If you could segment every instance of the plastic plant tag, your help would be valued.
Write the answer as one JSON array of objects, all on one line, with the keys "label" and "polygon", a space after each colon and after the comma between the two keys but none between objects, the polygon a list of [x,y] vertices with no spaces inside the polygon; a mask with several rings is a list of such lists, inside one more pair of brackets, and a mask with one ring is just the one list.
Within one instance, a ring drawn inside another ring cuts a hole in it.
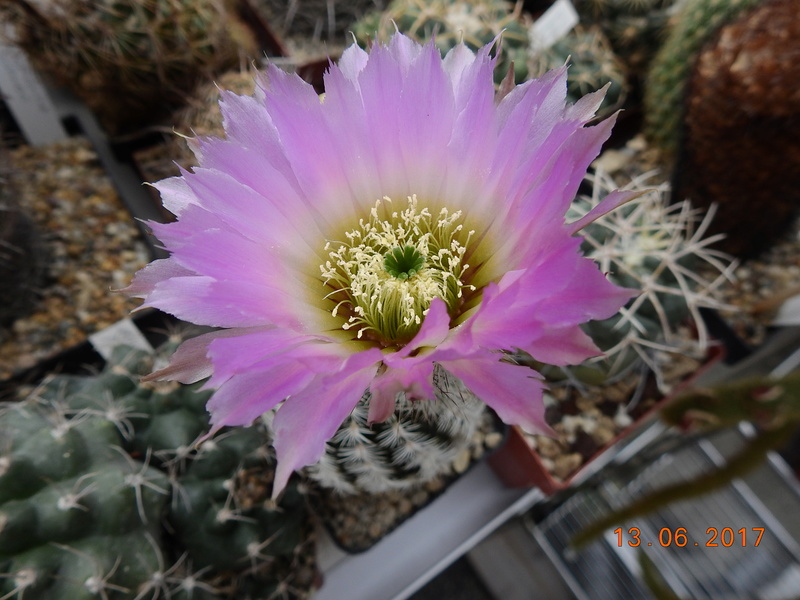
[{"label": "plastic plant tag", "polygon": [[533,24],[530,29],[531,51],[535,53],[540,52],[548,48],[571,31],[579,22],[579,15],[570,0],[556,0]]}]

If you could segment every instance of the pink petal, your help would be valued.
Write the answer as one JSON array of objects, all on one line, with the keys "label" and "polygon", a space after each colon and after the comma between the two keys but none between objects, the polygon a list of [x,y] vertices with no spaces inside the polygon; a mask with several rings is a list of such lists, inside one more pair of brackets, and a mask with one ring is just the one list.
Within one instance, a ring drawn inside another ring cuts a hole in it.
[{"label": "pink petal", "polygon": [[163,206],[173,214],[179,216],[186,207],[197,203],[197,199],[187,184],[183,177],[171,177],[152,184],[151,184],[160,194]]},{"label": "pink petal", "polygon": [[179,265],[171,258],[155,260],[136,273],[130,285],[120,291],[130,296],[140,298],[144,298],[151,293],[159,282],[175,277],[179,278],[194,275],[191,271]]},{"label": "pink petal", "polygon": [[500,361],[500,355],[487,352],[480,356],[441,362],[441,366],[462,381],[467,388],[492,408],[505,423],[520,425],[528,431],[534,433],[552,434],[545,420],[545,411],[542,399],[542,393],[545,387],[538,374],[530,369]]},{"label": "pink petal", "polygon": [[401,350],[386,355],[385,362],[389,365],[395,365],[399,359],[403,359],[413,352],[425,349],[427,347],[436,347],[444,341],[450,331],[450,317],[447,311],[447,304],[439,297],[433,299],[426,315],[419,330],[413,339]]},{"label": "pink petal", "polygon": [[343,51],[338,62],[338,68],[345,77],[352,81],[356,81],[360,73],[367,64],[369,57],[368,53],[356,44],[354,42]]},{"label": "pink petal", "polygon": [[207,409],[211,414],[212,434],[224,426],[249,426],[259,417],[276,406],[288,396],[299,392],[308,386],[315,375],[299,363],[287,361],[269,370],[255,370],[240,374],[227,380],[214,394],[208,402]]},{"label": "pink petal", "polygon": [[385,421],[394,412],[396,395],[402,392],[410,399],[425,400],[434,399],[435,393],[432,382],[433,368],[433,363],[428,360],[415,361],[411,360],[395,368],[389,367],[386,371],[375,377],[370,386],[371,396],[368,417],[369,423]]},{"label": "pink petal", "polygon": [[609,194],[605,197],[593,208],[585,215],[579,219],[570,223],[568,226],[569,233],[574,235],[586,226],[606,214],[614,210],[623,204],[632,200],[644,194],[648,190],[640,191],[623,191],[617,190]]},{"label": "pink petal", "polygon": [[[217,387],[232,377],[241,374],[258,365],[263,369],[278,365],[287,358],[283,355],[296,347],[313,339],[311,336],[301,335],[294,331],[280,328],[270,327],[265,329],[244,331],[239,336],[216,339],[208,347],[208,356],[213,363],[214,371],[213,377],[208,383],[208,387]],[[279,360],[272,364],[265,364],[264,360],[278,355]]]},{"label": "pink petal", "polygon": [[228,337],[235,337],[241,335],[244,330],[238,329],[225,329],[200,335],[185,341],[180,345],[171,358],[169,365],[144,377],[143,381],[160,380],[174,380],[186,384],[191,384],[211,376],[213,372],[213,366],[208,354],[208,346],[215,340]]},{"label": "pink petal", "polygon": [[376,373],[381,354],[379,350],[373,349],[349,356],[339,370],[327,376],[318,376],[311,385],[287,399],[277,412],[273,423],[275,434],[274,445],[278,461],[273,487],[273,499],[284,488],[293,470],[315,463],[325,450],[325,442],[331,438],[344,420],[356,405]]}]

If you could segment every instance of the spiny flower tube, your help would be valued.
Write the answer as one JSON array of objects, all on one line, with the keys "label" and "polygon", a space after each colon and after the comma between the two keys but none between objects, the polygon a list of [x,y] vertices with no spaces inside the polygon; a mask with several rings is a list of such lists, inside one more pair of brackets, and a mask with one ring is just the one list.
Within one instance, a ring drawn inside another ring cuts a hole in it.
[{"label": "spiny flower tube", "polygon": [[126,292],[178,318],[219,329],[183,343],[168,366],[150,377],[191,383],[209,377],[205,385],[216,390],[208,405],[214,428],[245,425],[278,406],[273,422],[278,465],[273,491],[277,495],[295,469],[314,463],[367,388],[372,393],[368,420],[380,423],[392,414],[398,394],[421,401],[434,396],[432,378],[435,364],[459,379],[506,422],[546,432],[540,374],[509,362],[509,351],[523,350],[544,364],[575,364],[599,352],[578,325],[614,315],[632,292],[612,285],[593,261],[580,255],[580,228],[636,194],[615,192],[579,221],[566,223],[565,215],[588,166],[610,134],[614,118],[587,127],[602,100],[602,91],[566,106],[566,67],[495,96],[490,46],[473,53],[461,43],[443,57],[432,43],[423,46],[398,33],[385,45],[376,45],[367,52],[352,44],[326,74],[324,100],[303,80],[270,65],[252,97],[223,92],[221,107],[227,139],[194,139],[199,167],[155,184],[176,222],[149,225],[171,255],[149,265],[137,274]]}]

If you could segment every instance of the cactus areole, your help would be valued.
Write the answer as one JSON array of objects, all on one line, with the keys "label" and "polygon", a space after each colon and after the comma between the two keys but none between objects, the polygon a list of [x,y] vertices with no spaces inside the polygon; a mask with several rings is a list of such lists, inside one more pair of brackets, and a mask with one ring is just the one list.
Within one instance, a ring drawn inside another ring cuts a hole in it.
[{"label": "cactus areole", "polygon": [[421,45],[399,33],[366,51],[352,44],[326,75],[324,101],[301,79],[270,65],[252,97],[223,92],[221,104],[227,139],[199,139],[194,142],[199,168],[155,184],[176,222],[150,225],[172,255],[139,271],[127,292],[186,321],[222,328],[183,344],[170,365],[153,376],[189,382],[211,376],[206,386],[216,390],[208,405],[214,430],[227,425],[246,425],[278,406],[273,422],[278,463],[274,491],[278,494],[293,470],[316,462],[367,389],[370,393],[368,422],[385,422],[399,397],[424,401],[435,397],[434,367],[443,369],[494,410],[506,422],[545,432],[542,378],[536,371],[510,363],[507,351],[519,348],[545,364],[575,364],[599,352],[580,324],[613,316],[632,293],[610,283],[595,262],[581,255],[579,229],[636,194],[615,191],[587,215],[570,224],[564,217],[588,166],[610,134],[614,117],[590,127],[603,93],[590,94],[573,105],[565,104],[567,68],[558,69],[496,98],[490,44],[474,52],[459,43],[443,57],[433,43]]}]

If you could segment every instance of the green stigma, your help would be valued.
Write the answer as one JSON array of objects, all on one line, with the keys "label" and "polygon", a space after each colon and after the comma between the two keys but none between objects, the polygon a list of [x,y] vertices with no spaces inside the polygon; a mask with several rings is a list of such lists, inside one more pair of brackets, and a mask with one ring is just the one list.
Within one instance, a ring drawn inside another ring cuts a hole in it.
[{"label": "green stigma", "polygon": [[401,280],[405,280],[415,275],[421,270],[425,263],[425,257],[414,247],[410,245],[406,245],[402,247],[396,246],[384,256],[384,267],[387,272],[394,277]]}]

